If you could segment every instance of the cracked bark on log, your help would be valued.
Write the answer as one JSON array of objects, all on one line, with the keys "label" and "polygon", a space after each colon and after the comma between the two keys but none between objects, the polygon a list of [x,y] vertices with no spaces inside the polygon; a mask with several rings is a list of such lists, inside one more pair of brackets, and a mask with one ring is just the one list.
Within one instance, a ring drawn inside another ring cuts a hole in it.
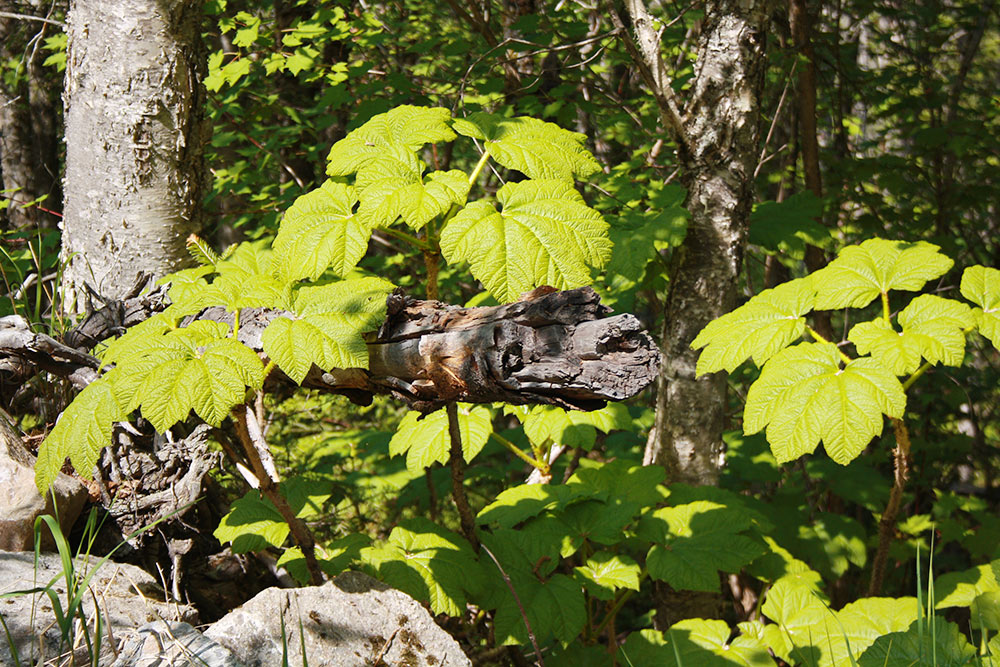
[{"label": "cracked bark on log", "polygon": [[[453,400],[474,403],[505,402],[516,404],[540,403],[585,410],[600,408],[607,400],[624,400],[640,392],[656,378],[660,359],[659,349],[631,314],[607,317],[610,311],[589,286],[567,291],[536,291],[535,297],[497,307],[465,308],[393,294],[388,299],[387,318],[378,331],[368,335],[370,369],[312,369],[302,386],[345,395],[357,403],[368,404],[374,394],[390,394],[423,412],[434,410]],[[29,376],[32,370],[45,370],[70,377],[81,388],[97,377],[97,359],[42,334],[33,334],[23,320],[7,329],[0,328],[0,369],[17,367],[19,378]],[[87,346],[111,337],[166,306],[160,293],[110,303],[65,335],[64,340]],[[259,308],[242,309],[238,340],[260,352],[262,331],[276,317],[295,317],[289,312]],[[196,317],[232,324],[234,316],[218,306],[204,311]],[[269,379],[268,390],[291,381],[277,370]]]}]

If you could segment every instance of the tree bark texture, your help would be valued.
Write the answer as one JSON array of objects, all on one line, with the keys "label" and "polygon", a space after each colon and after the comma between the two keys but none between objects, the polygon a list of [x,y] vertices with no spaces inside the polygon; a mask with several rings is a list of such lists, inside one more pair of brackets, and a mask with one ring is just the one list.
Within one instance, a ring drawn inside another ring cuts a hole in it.
[{"label": "tree bark texture", "polygon": [[70,262],[64,277],[64,309],[71,313],[85,311],[88,284],[95,293],[117,299],[130,289],[140,271],[158,277],[182,267],[189,259],[184,243],[189,234],[200,229],[200,203],[208,180],[202,151],[211,129],[203,112],[205,95],[200,76],[203,59],[200,37],[200,3],[193,0],[75,0],[70,4],[65,95],[67,145],[62,257]]},{"label": "tree bark texture", "polygon": [[[61,208],[56,130],[58,97],[53,91],[54,70],[48,71],[42,64],[46,54],[39,46],[42,40],[57,31],[46,23],[0,16],[0,62],[16,62],[21,69],[11,85],[6,78],[0,78],[0,171],[4,198],[11,200],[8,207],[0,211],[0,229],[31,229],[55,225],[53,217],[39,208],[24,205],[48,195],[43,207],[53,210]],[[12,14],[24,8],[6,0],[0,0],[0,10]]]},{"label": "tree bark texture", "polygon": [[717,0],[706,3],[692,87],[684,113],[685,136],[678,142],[684,182],[689,191],[686,206],[691,216],[685,241],[678,251],[670,283],[662,341],[664,361],[660,371],[655,426],[645,453],[645,461],[665,466],[672,481],[715,485],[724,456],[721,434],[725,417],[725,378],[721,373],[695,378],[698,353],[689,346],[702,327],[734,307],[737,276],[742,262],[753,195],[753,176],[759,148],[759,101],[764,67],[766,14],[764,3],[735,0]]}]

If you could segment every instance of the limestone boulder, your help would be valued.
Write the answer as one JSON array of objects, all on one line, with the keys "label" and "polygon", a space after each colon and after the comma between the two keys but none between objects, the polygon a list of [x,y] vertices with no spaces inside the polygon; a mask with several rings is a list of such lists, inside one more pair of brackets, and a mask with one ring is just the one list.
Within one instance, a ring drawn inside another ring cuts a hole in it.
[{"label": "limestone boulder", "polygon": [[454,639],[438,626],[424,607],[405,594],[361,573],[347,572],[321,586],[296,589],[270,588],[213,624],[204,634],[227,648],[247,667],[264,667],[283,664],[283,658],[291,665],[304,665],[303,654],[311,667],[357,667],[377,665],[405,665],[409,667],[471,667],[471,663]]},{"label": "limestone boulder", "polygon": [[[56,621],[55,604],[46,593],[36,590],[48,588],[54,593],[60,610],[65,615],[68,605],[67,583],[59,554],[41,553],[36,564],[34,552],[0,552],[0,595],[21,591],[25,593],[0,599],[0,615],[9,632],[17,659],[13,656],[7,641],[0,641],[0,665],[27,664],[46,664],[58,656],[67,657],[76,645],[76,664],[91,664],[80,625],[76,624],[69,637],[63,637]],[[110,664],[112,660],[110,646],[120,641],[119,634],[159,619],[197,623],[197,612],[187,605],[164,601],[162,589],[151,575],[135,566],[107,561],[96,570],[90,578],[83,596],[82,608],[91,641],[95,639],[95,622],[99,613],[101,621],[101,664]],[[80,582],[98,566],[99,560],[94,558],[74,560],[75,581]]]}]

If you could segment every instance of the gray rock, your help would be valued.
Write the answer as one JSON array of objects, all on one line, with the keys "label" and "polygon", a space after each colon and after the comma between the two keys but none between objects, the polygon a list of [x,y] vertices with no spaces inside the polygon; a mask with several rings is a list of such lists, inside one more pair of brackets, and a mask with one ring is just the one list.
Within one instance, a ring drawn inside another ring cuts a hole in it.
[{"label": "gray rock", "polygon": [[186,623],[180,622],[168,623],[164,621],[155,621],[140,628],[122,634],[122,643],[118,652],[118,657],[110,667],[244,667],[229,651],[205,636]]},{"label": "gray rock", "polygon": [[429,613],[412,598],[361,573],[347,572],[321,586],[297,589],[267,589],[211,626],[205,634],[230,650],[248,667],[268,667],[282,664],[283,644],[287,646],[287,659],[289,665],[302,665],[303,639],[306,659],[311,667],[350,667],[399,665],[409,667],[471,667],[471,663],[454,639],[435,624]]},{"label": "gray rock", "polygon": [[[162,590],[151,575],[135,566],[108,561],[91,577],[82,604],[90,638],[94,640],[95,602],[100,611],[102,627],[102,664],[110,663],[110,637],[117,639],[119,633],[158,619],[181,620],[191,623],[197,623],[197,612],[187,605],[164,602]],[[63,641],[53,613],[53,603],[45,593],[37,592],[0,598],[0,612],[22,665],[34,665],[62,654],[68,654],[70,644]],[[0,551],[0,594],[46,587],[50,583],[64,613],[67,605],[66,583],[60,558],[57,554],[40,554],[36,569],[34,553]],[[90,664],[78,623],[77,634],[70,637],[70,642],[79,642],[75,664]],[[78,578],[82,578],[98,564],[99,559],[76,559],[74,567]],[[6,641],[0,641],[0,665],[16,665]]]},{"label": "gray rock", "polygon": [[[6,412],[0,410],[0,513],[0,550],[11,551],[34,551],[34,523],[36,518],[44,514],[54,514],[52,496],[55,496],[59,522],[64,534],[68,534],[70,528],[80,513],[87,497],[87,490],[81,483],[61,472],[44,499],[35,485],[34,464],[36,459],[25,447],[20,435]],[[42,550],[50,550],[54,548],[52,537],[47,528],[43,528]]]}]

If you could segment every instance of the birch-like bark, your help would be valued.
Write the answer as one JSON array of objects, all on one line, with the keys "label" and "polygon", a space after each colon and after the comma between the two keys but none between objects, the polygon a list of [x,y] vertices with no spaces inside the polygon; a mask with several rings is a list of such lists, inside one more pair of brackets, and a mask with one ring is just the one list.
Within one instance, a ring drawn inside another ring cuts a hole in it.
[{"label": "birch-like bark", "polygon": [[165,3],[154,0],[74,0],[70,6],[67,30],[69,34],[65,91],[67,145],[62,257],[70,261],[64,277],[64,310],[71,313],[83,311],[88,286],[103,297],[119,298],[135,283],[136,275],[143,271],[157,277],[182,267],[188,260],[185,239],[200,228],[200,204],[207,179],[202,150],[210,130],[203,112],[205,94],[199,78],[203,60],[200,39],[200,3],[192,0]]},{"label": "birch-like bark", "polygon": [[677,142],[684,183],[688,190],[686,206],[691,215],[687,236],[677,255],[667,300],[662,341],[664,359],[659,378],[655,426],[646,449],[645,461],[666,466],[671,481],[715,485],[725,457],[721,437],[725,419],[725,379],[721,373],[695,378],[698,353],[689,346],[697,334],[709,322],[732,309],[735,301],[736,283],[744,251],[753,196],[753,175],[759,149],[759,101],[764,66],[766,13],[765,3],[734,0],[707,1],[698,47],[693,83],[683,114],[684,134]]}]

